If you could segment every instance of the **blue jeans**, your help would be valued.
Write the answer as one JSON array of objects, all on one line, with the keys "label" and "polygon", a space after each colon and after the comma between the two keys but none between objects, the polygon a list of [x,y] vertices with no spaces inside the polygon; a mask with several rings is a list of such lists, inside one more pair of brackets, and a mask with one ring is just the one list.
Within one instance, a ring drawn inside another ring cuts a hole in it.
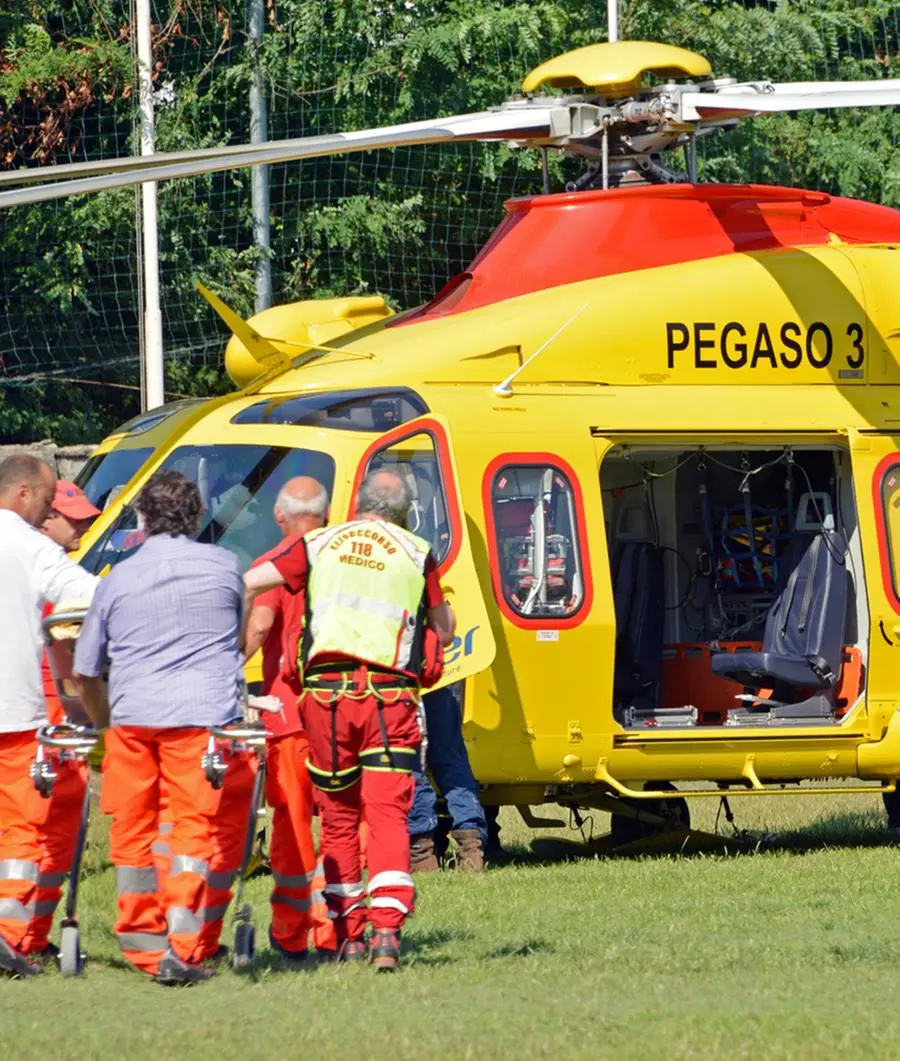
[{"label": "blue jeans", "polygon": [[[427,766],[433,776],[435,784],[446,801],[454,830],[479,830],[485,843],[487,836],[485,816],[478,797],[479,787],[473,776],[462,734],[459,704],[449,686],[432,693],[425,694],[423,698],[427,730]],[[414,802],[408,818],[409,833],[414,836],[435,832],[438,823],[437,796],[434,789],[421,769],[421,762],[416,756]]]}]

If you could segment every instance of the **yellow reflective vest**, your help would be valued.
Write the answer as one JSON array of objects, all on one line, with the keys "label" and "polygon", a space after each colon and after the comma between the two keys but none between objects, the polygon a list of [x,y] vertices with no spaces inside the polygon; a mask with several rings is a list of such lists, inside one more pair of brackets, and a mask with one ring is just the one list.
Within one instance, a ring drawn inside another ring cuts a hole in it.
[{"label": "yellow reflective vest", "polygon": [[393,524],[376,520],[361,520],[313,531],[305,536],[309,570],[307,585],[306,625],[301,651],[300,667],[305,668],[323,653],[351,656],[377,666],[418,674],[424,625],[424,569],[431,548],[426,541]]}]

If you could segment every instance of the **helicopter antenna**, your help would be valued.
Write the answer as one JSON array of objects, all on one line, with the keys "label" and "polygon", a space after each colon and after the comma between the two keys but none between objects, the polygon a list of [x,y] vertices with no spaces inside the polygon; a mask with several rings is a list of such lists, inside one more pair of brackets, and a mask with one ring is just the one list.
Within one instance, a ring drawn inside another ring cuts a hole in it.
[{"label": "helicopter antenna", "polygon": [[526,360],[503,381],[492,388],[494,394],[500,397],[507,397],[513,394],[511,385],[515,378],[544,350],[588,308],[591,302],[586,302],[533,352]]}]

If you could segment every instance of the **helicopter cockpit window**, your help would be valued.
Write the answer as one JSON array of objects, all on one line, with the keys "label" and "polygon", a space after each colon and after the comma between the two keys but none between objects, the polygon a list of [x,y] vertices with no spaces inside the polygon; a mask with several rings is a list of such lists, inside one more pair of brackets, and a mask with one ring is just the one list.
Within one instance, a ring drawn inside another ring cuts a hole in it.
[{"label": "helicopter cockpit window", "polygon": [[575,498],[570,481],[560,469],[548,464],[511,465],[498,469],[491,484],[491,500],[501,587],[506,602],[515,613],[526,619],[563,619],[575,615],[586,598],[583,565],[579,549]]},{"label": "helicopter cockpit window", "polygon": [[84,492],[91,503],[102,510],[112,502],[152,453],[152,447],[151,448],[115,449],[105,453],[93,455],[82,468],[75,481]]},{"label": "helicopter cockpit window", "polygon": [[178,400],[152,410],[142,413],[123,424],[116,430],[115,434],[132,435],[139,434],[150,430],[168,418],[189,408],[203,403],[207,399],[197,398]]},{"label": "helicopter cockpit window", "polygon": [[[159,470],[179,471],[198,484],[205,508],[197,540],[219,545],[235,553],[244,571],[254,559],[277,544],[281,536],[272,516],[277,492],[287,480],[298,475],[312,476],[324,485],[330,497],[334,483],[335,465],[331,457],[319,451],[259,445],[181,446],[170,453]],[[87,553],[82,562],[89,571],[99,572],[132,554],[144,541],[135,510],[130,505],[124,507],[118,517]]]},{"label": "helicopter cockpit window", "polygon": [[366,472],[389,470],[400,474],[409,485],[413,498],[406,528],[429,543],[439,566],[449,554],[452,542],[452,533],[445,486],[442,476],[434,439],[428,432],[422,432],[398,441],[376,452],[368,462]]},{"label": "helicopter cockpit window", "polygon": [[386,389],[379,388],[327,392],[277,397],[258,402],[238,412],[230,422],[234,424],[269,424],[322,427],[343,430],[382,433],[427,413],[429,408],[420,396],[408,388]]}]

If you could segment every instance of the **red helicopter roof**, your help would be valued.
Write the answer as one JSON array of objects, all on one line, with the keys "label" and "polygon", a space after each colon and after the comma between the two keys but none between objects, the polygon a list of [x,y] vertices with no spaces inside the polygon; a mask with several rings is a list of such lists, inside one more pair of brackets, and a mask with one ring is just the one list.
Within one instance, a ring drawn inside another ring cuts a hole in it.
[{"label": "red helicopter roof", "polygon": [[745,251],[827,244],[833,235],[847,243],[900,243],[900,211],[856,200],[835,197],[822,192],[758,185],[707,185],[673,184],[529,197],[506,202],[507,215],[465,272],[453,278],[431,302],[394,320],[399,325],[459,313],[539,290],[594,278]]}]

